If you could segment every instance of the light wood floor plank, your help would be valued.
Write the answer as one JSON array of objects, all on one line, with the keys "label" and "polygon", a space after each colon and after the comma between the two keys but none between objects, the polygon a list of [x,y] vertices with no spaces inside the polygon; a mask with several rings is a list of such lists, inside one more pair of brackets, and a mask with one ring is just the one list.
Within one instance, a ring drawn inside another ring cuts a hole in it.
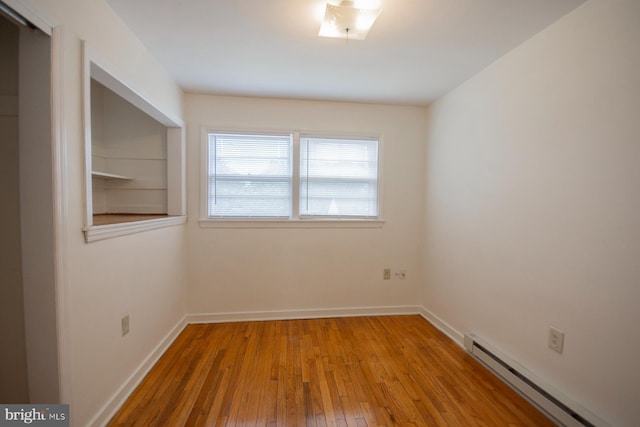
[{"label": "light wood floor plank", "polygon": [[469,355],[420,316],[381,316],[371,317],[231,323],[187,326],[113,418],[108,426],[279,426],[362,427],[391,426],[554,426],[551,422],[507,386],[492,375]]}]

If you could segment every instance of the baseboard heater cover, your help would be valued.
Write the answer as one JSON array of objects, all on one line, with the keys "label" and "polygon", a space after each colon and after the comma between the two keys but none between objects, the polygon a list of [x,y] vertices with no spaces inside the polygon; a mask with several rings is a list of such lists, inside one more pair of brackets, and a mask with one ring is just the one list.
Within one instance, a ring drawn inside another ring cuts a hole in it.
[{"label": "baseboard heater cover", "polygon": [[464,346],[467,351],[513,388],[533,403],[556,422],[563,426],[570,427],[608,427],[607,423],[585,409],[574,403],[547,385],[543,385],[533,374],[496,350],[474,334],[469,333],[464,335]]}]

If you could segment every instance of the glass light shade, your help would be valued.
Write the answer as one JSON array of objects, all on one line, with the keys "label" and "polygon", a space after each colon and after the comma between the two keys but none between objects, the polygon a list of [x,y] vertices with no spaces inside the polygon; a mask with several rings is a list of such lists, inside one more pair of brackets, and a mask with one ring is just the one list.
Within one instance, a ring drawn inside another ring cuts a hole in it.
[{"label": "glass light shade", "polygon": [[[326,37],[341,38],[359,40],[364,40],[381,11],[381,9],[362,9],[351,6],[352,2],[342,2],[344,3],[338,6],[327,4],[325,15],[320,28],[319,36]],[[348,5],[343,4],[348,3]]]}]

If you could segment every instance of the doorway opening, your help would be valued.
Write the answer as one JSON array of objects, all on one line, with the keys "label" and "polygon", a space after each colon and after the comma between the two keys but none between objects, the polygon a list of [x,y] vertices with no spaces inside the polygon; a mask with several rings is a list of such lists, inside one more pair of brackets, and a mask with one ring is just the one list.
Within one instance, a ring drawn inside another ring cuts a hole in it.
[{"label": "doorway opening", "polygon": [[0,1],[0,136],[0,188],[0,234],[1,238],[0,269],[3,284],[0,290],[0,333],[3,338],[3,350],[0,354],[0,400],[4,403],[59,403],[59,381],[54,252],[53,179],[53,164],[51,106],[51,38]]}]

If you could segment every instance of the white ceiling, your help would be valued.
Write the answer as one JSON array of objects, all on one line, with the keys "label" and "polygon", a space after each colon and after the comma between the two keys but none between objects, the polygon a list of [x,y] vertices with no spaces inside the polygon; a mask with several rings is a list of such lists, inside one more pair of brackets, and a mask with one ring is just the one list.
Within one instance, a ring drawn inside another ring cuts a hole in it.
[{"label": "white ceiling", "polygon": [[317,36],[326,0],[106,0],[185,91],[217,94],[423,105],[427,104],[467,79],[580,4],[585,0],[372,0],[384,9],[365,41],[322,38]]}]

